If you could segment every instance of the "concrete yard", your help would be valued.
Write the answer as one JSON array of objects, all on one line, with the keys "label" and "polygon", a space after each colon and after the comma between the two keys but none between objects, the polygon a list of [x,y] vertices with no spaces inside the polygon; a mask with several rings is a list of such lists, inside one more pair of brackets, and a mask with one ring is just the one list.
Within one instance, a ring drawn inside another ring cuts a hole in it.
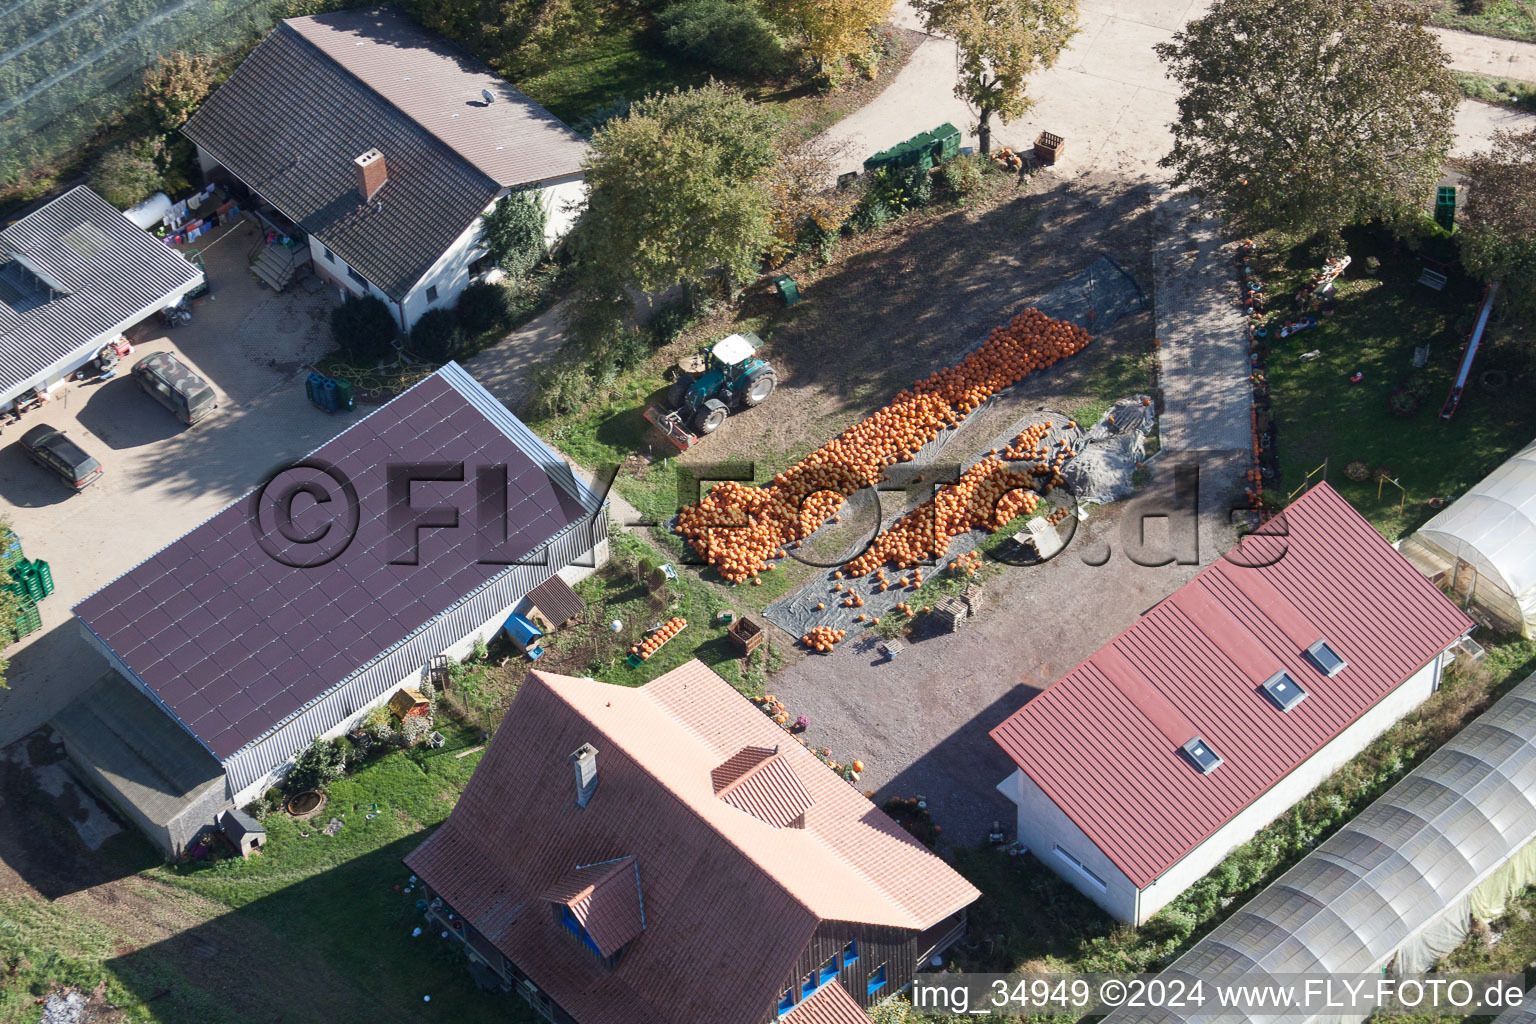
[{"label": "concrete yard", "polygon": [[[866,769],[859,788],[876,791],[877,799],[922,795],[950,841],[964,846],[984,842],[989,823],[998,819],[1012,835],[1013,805],[993,788],[1014,768],[987,733],[1034,695],[1097,649],[1199,571],[1196,564],[1147,565],[1169,556],[1169,526],[1181,505],[1172,491],[1174,458],[1158,458],[1151,482],[1130,501],[1094,509],[1062,554],[1040,566],[1006,569],[986,585],[984,610],[957,633],[914,639],[894,661],[880,656],[873,633],[853,636],[830,655],[806,655],[772,678],[768,686],[793,716],[808,715],[811,724],[804,737],[811,747],[828,746],[839,760],[863,759]],[[1200,564],[1210,564],[1235,541],[1227,510],[1237,505],[1229,487],[1208,482],[1234,479],[1231,456],[1198,459],[1201,468],[1199,550]],[[1145,540],[1133,562],[1138,521],[1145,526]]]},{"label": "concrete yard", "polygon": [[[0,746],[35,730],[98,678],[107,665],[83,642],[70,607],[223,508],[276,467],[317,447],[346,425],[307,403],[298,372],[330,347],[327,317],[332,297],[325,291],[311,295],[296,287],[278,295],[260,286],[248,270],[248,252],[258,236],[242,219],[198,240],[212,287],[211,295],[193,301],[193,321],[168,333],[153,319],[133,331],[134,351],[109,381],[64,384],[42,409],[26,413],[19,424],[6,424],[1,442],[11,442],[39,422],[57,426],[103,464],[106,472],[98,482],[77,495],[29,461],[14,442],[0,445],[0,497],[29,557],[50,562],[57,591],[38,605],[44,627],[7,651],[9,689],[0,690]],[[154,351],[175,351],[211,383],[219,395],[219,408],[210,418],[189,429],[141,391],[127,370],[135,360]]]}]

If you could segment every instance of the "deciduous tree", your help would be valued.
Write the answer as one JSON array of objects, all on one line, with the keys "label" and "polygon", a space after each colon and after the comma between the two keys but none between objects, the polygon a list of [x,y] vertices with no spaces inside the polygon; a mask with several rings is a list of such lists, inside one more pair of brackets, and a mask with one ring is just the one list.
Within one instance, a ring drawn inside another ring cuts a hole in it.
[{"label": "deciduous tree", "polygon": [[1518,133],[1506,131],[1495,134],[1491,149],[1472,158],[1468,170],[1467,200],[1460,221],[1460,252],[1465,269],[1487,281],[1501,281],[1507,303],[1527,313],[1536,312],[1536,129]]},{"label": "deciduous tree", "polygon": [[886,21],[893,7],[893,0],[765,0],[765,9],[771,17],[801,41],[805,54],[824,69],[853,55],[865,53],[873,43],[873,31]]},{"label": "deciduous tree", "polygon": [[778,157],[779,114],[747,99],[738,91],[714,82],[704,87],[652,96],[635,104],[627,117],[612,121],[596,133],[584,169],[589,192],[585,212],[570,239],[592,291],[610,297],[623,290],[657,291],[680,283],[690,292],[711,279],[733,285],[753,277],[769,239],[769,193],[762,176]]},{"label": "deciduous tree", "polygon": [[1022,116],[1034,105],[1026,90],[1028,76],[1054,65],[1068,42],[1077,33],[1078,13],[1076,0],[913,0],[929,31],[950,37],[958,44],[956,96],[965,101],[978,119],[975,126],[983,155],[990,152],[991,119],[1009,120]]},{"label": "deciduous tree", "polygon": [[1397,222],[1410,218],[1426,201],[1450,145],[1459,91],[1437,39],[1426,29],[1424,10],[1387,0],[1218,0],[1213,9],[1155,48],[1182,91],[1173,128],[1174,147],[1161,163],[1175,170],[1175,182],[1212,201],[1229,221],[1247,232],[1272,228],[1307,234],[1322,231],[1333,245],[1342,226],[1378,217]]}]

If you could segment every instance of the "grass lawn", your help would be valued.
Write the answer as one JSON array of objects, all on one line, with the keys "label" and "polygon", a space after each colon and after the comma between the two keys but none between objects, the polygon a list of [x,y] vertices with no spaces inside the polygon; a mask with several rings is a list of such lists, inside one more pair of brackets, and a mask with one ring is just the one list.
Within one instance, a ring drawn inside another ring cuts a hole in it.
[{"label": "grass lawn", "polygon": [[[1302,485],[1307,474],[1328,460],[1327,479],[1390,540],[1416,528],[1434,513],[1429,498],[1453,499],[1536,436],[1536,406],[1529,402],[1530,377],[1514,346],[1500,344],[1494,327],[1485,338],[1459,408],[1451,422],[1442,421],[1438,414],[1451,388],[1481,296],[1480,286],[1455,271],[1443,293],[1415,283],[1423,266],[1406,248],[1395,254],[1390,241],[1374,231],[1346,233],[1353,264],[1338,283],[1337,312],[1313,328],[1273,345],[1267,353],[1267,374],[1271,391],[1283,495]],[[1292,293],[1316,270],[1292,250],[1260,252],[1255,268],[1271,299],[1269,324],[1272,339],[1290,313]],[[1421,406],[1405,418],[1388,412],[1388,395],[1404,381],[1417,381],[1425,391]],[[1402,484],[1407,497],[1388,483],[1379,494],[1375,478],[1356,483],[1345,476],[1346,465],[1362,461],[1373,473],[1383,466]],[[1508,372],[1509,383],[1495,393],[1478,386],[1479,373],[1492,368]],[[1419,372],[1412,367],[1415,346],[1430,345],[1429,363]],[[1367,274],[1364,261],[1372,255],[1381,259],[1380,272]],[[1364,374],[1363,383],[1352,385],[1347,379],[1357,371]],[[1313,350],[1322,353],[1308,362],[1300,358]]]},{"label": "grass lawn", "polygon": [[823,93],[798,77],[766,81],[738,78],[679,59],[656,42],[648,17],[638,11],[615,13],[595,39],[564,54],[549,69],[516,83],[525,93],[570,125],[596,110],[620,99],[636,100],[653,93],[702,85],[714,77],[742,89],[754,100],[774,106],[784,114],[791,138],[803,140],[821,132],[873,98],[902,66],[916,45],[914,34],[898,33],[890,37],[891,58],[883,63],[874,81],[858,76],[832,93]]},{"label": "grass lawn", "polygon": [[[719,622],[719,613],[729,608],[739,614],[745,609],[687,571],[679,572],[677,580],[661,581],[638,570],[643,561],[654,567],[672,558],[657,551],[633,532],[614,528],[610,535],[610,559],[603,567],[574,588],[588,606],[583,622],[548,636],[541,642],[547,650],[538,667],[565,674],[586,675],[610,683],[636,687],[696,657],[748,696],[759,693],[767,671],[777,667],[779,654],[771,642],[764,643],[747,662],[727,637],[727,626]],[[649,627],[676,616],[686,619],[688,626],[636,668],[627,665],[628,648],[645,637]],[[624,625],[617,634],[608,627],[616,619]]]},{"label": "grass lawn", "polygon": [[[330,786],[327,806],[311,821],[297,822],[280,813],[267,816],[268,846],[247,862],[236,858],[173,866],[158,865],[146,842],[130,829],[90,858],[115,879],[53,900],[0,892],[0,952],[13,968],[0,991],[0,1020],[37,1020],[32,999],[60,983],[96,990],[135,1022],[227,1021],[234,1006],[243,1020],[328,1021],[368,1018],[392,1021],[477,1020],[532,1022],[532,1015],[516,997],[478,991],[455,944],[430,935],[412,939],[411,932],[421,922],[401,859],[445,819],[479,760],[479,755],[455,756],[478,743],[478,733],[440,717],[437,725],[449,740],[443,749],[414,748],[381,755]],[[43,819],[40,826],[61,825],[60,841],[77,843],[67,822]],[[334,838],[319,831],[334,816],[345,823]]]},{"label": "grass lawn", "polygon": [[[1484,35],[1536,42],[1536,6],[1527,0],[1486,0],[1478,5],[1469,4],[1464,0],[1438,0],[1431,16],[1432,24]],[[1482,13],[1471,13],[1473,6],[1481,6]]]},{"label": "grass lawn", "polygon": [[595,109],[622,98],[637,99],[651,93],[704,84],[710,76],[707,70],[673,59],[649,39],[649,27],[636,17],[611,23],[591,43],[564,54],[551,69],[517,83],[524,92],[569,125],[577,121]]},{"label": "grass lawn", "polygon": [[1527,111],[1536,111],[1536,83],[1465,72],[1454,72],[1461,90],[1467,97],[1487,102],[1504,105]]}]

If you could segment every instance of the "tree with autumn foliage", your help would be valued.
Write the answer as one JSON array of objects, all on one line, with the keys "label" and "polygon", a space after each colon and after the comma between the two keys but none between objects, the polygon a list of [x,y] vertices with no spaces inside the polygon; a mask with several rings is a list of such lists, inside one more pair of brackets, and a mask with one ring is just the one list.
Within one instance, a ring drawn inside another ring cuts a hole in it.
[{"label": "tree with autumn foliage", "polygon": [[778,161],[782,119],[777,110],[749,101],[740,91],[713,81],[703,87],[650,96],[633,104],[627,116],[610,121],[595,133],[584,166],[587,195],[584,213],[565,241],[579,268],[576,299],[565,307],[567,337],[579,350],[597,350],[629,317],[632,293],[662,291],[681,284],[686,306],[693,307],[706,284],[725,292],[755,276],[770,239],[770,196],[764,173]]},{"label": "tree with autumn foliage", "polygon": [[991,121],[995,115],[1001,122],[1021,117],[1034,103],[1026,90],[1028,78],[1037,71],[1053,67],[1065,47],[1078,30],[1077,0],[912,0],[930,32],[952,38],[958,47],[956,96],[967,103],[977,118],[975,127],[983,155],[990,153]]},{"label": "tree with autumn foliage", "polygon": [[1423,207],[1451,145],[1459,90],[1438,40],[1428,31],[1424,9],[1389,0],[1218,0],[1207,15],[1192,21],[1156,50],[1181,90],[1173,149],[1160,163],[1174,170],[1174,183],[1212,202],[1229,222],[1244,232],[1278,229],[1305,236],[1320,233],[1336,249],[1343,226],[1378,218],[1394,223],[1409,223]]},{"label": "tree with autumn foliage", "polygon": [[889,18],[895,0],[762,0],[765,13],[788,33],[799,39],[805,56],[813,61],[823,70],[852,56],[867,53],[874,43],[874,31]]},{"label": "tree with autumn foliage", "polygon": [[765,176],[770,196],[770,241],[766,252],[774,266],[791,256],[809,223],[825,237],[839,230],[858,204],[859,193],[853,190],[828,189],[828,183],[835,178],[838,165],[847,148],[846,144],[832,142],[822,136],[784,150]]},{"label": "tree with autumn foliage", "polygon": [[1459,237],[1461,260],[1466,270],[1488,282],[1501,282],[1506,303],[1526,313],[1536,312],[1536,129],[1518,133],[1504,130],[1495,134],[1490,150],[1474,156],[1467,167],[1467,199],[1460,218]]}]

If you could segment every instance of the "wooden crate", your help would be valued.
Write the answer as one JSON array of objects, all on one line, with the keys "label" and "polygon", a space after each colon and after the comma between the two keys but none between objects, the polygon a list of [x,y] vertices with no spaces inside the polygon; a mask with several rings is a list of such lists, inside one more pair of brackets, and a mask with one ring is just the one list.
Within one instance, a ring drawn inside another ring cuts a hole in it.
[{"label": "wooden crate", "polygon": [[1064,149],[1064,138],[1048,132],[1041,132],[1034,144],[1034,154],[1040,162],[1048,165],[1053,164],[1060,158]]},{"label": "wooden crate", "polygon": [[743,656],[748,655],[764,642],[766,638],[766,632],[761,626],[749,618],[741,617],[732,622],[728,630],[728,636],[733,645],[740,651]]}]

